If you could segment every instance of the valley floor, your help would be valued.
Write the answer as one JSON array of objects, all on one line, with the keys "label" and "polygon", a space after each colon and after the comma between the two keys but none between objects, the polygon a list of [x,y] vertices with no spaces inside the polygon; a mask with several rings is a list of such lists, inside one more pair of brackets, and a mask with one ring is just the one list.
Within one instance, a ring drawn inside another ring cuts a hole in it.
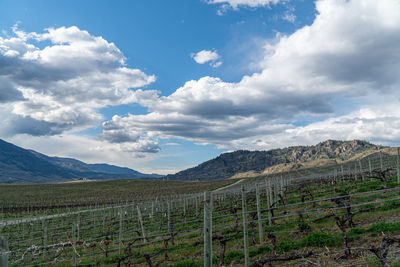
[{"label": "valley floor", "polygon": [[206,182],[142,181],[120,181],[62,185],[12,186],[2,192],[11,196],[19,190],[19,197],[15,196],[4,202],[2,210],[3,224],[0,224],[1,233],[8,242],[8,266],[203,266],[205,261],[215,266],[383,266],[400,266],[400,185],[395,168],[387,164],[380,168],[343,172],[338,171],[342,166],[308,174],[302,173],[297,177],[292,174],[259,177],[250,179]]}]

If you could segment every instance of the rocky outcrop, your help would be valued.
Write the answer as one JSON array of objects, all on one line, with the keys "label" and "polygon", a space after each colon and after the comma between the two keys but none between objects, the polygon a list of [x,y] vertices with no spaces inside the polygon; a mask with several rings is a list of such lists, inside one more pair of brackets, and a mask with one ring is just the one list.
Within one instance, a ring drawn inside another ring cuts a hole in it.
[{"label": "rocky outcrop", "polygon": [[365,141],[358,140],[346,141],[328,140],[313,146],[297,146],[280,149],[276,149],[267,151],[251,151],[241,150],[229,153],[224,153],[213,159],[205,162],[197,166],[177,173],[173,175],[169,175],[165,178],[172,180],[209,180],[226,179],[239,174],[248,172],[255,173],[261,173],[273,166],[290,166],[287,168],[293,168],[293,166],[302,166],[303,163],[319,161],[324,162],[332,162],[332,160],[338,160],[343,161],[368,150],[378,150],[384,147],[375,145]]}]

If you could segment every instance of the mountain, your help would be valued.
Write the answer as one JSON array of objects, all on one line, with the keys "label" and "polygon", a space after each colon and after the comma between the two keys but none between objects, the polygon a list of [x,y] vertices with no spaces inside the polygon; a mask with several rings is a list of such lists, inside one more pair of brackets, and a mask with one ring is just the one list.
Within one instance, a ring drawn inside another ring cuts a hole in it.
[{"label": "mountain", "polygon": [[98,180],[113,179],[121,179],[158,178],[163,177],[155,174],[144,174],[134,170],[127,168],[104,164],[87,164],[79,160],[68,158],[54,157],[50,157],[32,150],[27,150],[0,139],[0,183],[31,182],[48,182],[69,181],[73,179],[94,179]]},{"label": "mountain", "polygon": [[241,150],[229,153],[224,153],[217,157],[192,168],[174,174],[165,176],[169,180],[209,180],[226,179],[241,173],[251,172],[260,173],[271,167],[287,164],[301,165],[301,163],[309,163],[318,161],[325,162],[329,162],[329,160],[338,160],[343,161],[368,150],[375,150],[382,149],[384,146],[375,145],[365,141],[356,140],[350,141],[344,141],[328,140],[313,146],[297,146],[280,149],[275,149],[267,151],[253,151]]}]

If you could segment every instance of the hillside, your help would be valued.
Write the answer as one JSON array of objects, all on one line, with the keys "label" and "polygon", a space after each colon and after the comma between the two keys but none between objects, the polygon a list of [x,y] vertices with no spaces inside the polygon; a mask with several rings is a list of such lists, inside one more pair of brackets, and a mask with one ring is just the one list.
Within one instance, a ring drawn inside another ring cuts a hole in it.
[{"label": "hillside", "polygon": [[168,180],[207,180],[226,179],[239,174],[248,172],[255,173],[261,173],[274,166],[283,166],[288,165],[300,167],[305,163],[314,163],[318,161],[328,164],[334,161],[343,161],[366,151],[371,151],[383,148],[383,146],[375,145],[365,141],[356,140],[350,141],[344,141],[328,140],[313,146],[297,146],[280,149],[276,149],[267,151],[251,151],[241,150],[229,153],[224,153],[213,159],[205,162],[195,167],[167,176]]},{"label": "hillside", "polygon": [[162,176],[150,174],[145,174],[126,168],[105,164],[87,164],[76,159],[55,157],[50,157],[32,150],[27,150],[4,141],[0,139],[0,183],[14,183],[49,182],[66,181],[74,179],[94,179],[98,180],[113,179],[127,179],[150,178],[159,178]]}]

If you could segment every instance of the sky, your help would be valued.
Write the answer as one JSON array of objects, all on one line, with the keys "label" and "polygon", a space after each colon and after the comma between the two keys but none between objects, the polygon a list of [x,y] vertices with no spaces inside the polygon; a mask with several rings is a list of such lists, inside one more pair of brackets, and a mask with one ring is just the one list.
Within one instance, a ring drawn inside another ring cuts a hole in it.
[{"label": "sky", "polygon": [[170,0],[109,1],[105,0],[67,1],[39,0],[0,0],[0,138],[20,146],[53,156],[71,157],[90,163],[101,162],[129,167],[142,172],[166,174],[195,166],[222,153],[239,149],[266,150],[296,145],[310,145],[330,139],[347,140],[360,139],[383,145],[400,146],[400,1],[393,0]]}]

